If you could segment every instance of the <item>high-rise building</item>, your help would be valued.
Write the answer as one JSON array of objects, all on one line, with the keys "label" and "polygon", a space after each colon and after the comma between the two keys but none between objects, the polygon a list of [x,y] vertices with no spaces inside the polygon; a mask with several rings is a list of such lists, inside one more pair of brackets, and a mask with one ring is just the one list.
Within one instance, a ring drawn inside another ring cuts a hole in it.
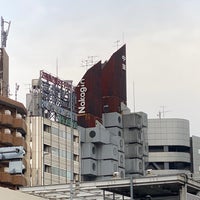
[{"label": "high-rise building", "polygon": [[13,100],[8,97],[9,91],[9,58],[6,52],[5,48],[0,48],[0,186],[8,187],[14,189],[15,189],[21,186],[25,186],[30,184],[30,146],[26,143],[29,139],[29,135],[27,133],[26,119],[27,111],[23,104]]},{"label": "high-rise building", "polygon": [[41,71],[39,79],[32,80],[32,89],[30,94],[27,94],[28,126],[30,130],[32,151],[32,160],[31,164],[32,170],[31,185],[44,185],[69,183],[71,181],[79,181],[80,175],[79,153],[80,149],[79,140],[79,134],[77,128],[77,122],[75,108],[75,95],[73,86],[71,81],[64,81],[48,73]]},{"label": "high-rise building", "polygon": [[[81,138],[81,170],[82,180],[101,180],[110,179],[114,177],[119,177],[123,178],[128,175],[133,176],[139,176],[143,175],[145,171],[144,169],[146,158],[148,155],[148,148],[143,147],[147,144],[146,139],[147,139],[146,132],[147,123],[142,123],[147,121],[147,115],[144,113],[130,113],[130,111],[127,107],[126,84],[126,46],[124,45],[114,53],[109,60],[103,63],[98,62],[87,71],[79,83],[76,88],[77,100],[78,125],[80,130]],[[130,137],[134,138],[131,142],[126,138]],[[138,149],[138,153],[134,153],[136,149]],[[147,151],[144,153],[144,149]]]}]

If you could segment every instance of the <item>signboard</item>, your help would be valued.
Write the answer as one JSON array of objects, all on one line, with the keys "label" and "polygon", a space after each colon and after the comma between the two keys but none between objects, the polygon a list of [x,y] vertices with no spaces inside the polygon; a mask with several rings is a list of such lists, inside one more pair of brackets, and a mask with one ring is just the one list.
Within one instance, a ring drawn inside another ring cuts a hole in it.
[{"label": "signboard", "polygon": [[75,129],[77,125],[76,121],[77,121],[75,106],[76,95],[75,94],[74,88],[71,81],[62,80],[46,72],[42,71],[40,73],[40,84],[41,98],[41,102],[42,112],[44,116],[45,117],[58,122],[65,125],[70,126],[72,125]]}]

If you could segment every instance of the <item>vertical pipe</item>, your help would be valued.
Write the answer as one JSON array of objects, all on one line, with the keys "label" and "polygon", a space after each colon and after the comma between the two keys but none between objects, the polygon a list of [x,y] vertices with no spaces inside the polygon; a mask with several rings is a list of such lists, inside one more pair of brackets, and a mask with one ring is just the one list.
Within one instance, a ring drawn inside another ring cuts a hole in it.
[{"label": "vertical pipe", "polygon": [[130,180],[130,195],[131,193],[130,197],[131,195],[131,200],[133,200],[133,177],[131,175]]}]

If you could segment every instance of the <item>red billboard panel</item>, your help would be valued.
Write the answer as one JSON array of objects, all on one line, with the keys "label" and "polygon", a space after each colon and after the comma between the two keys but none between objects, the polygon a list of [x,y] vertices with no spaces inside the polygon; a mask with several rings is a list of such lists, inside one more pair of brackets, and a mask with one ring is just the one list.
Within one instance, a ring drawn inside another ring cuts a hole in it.
[{"label": "red billboard panel", "polygon": [[76,88],[77,100],[77,111],[78,115],[88,114],[89,113],[93,115],[101,118],[102,112],[101,114],[101,109],[102,105],[101,100],[102,95],[101,88],[101,71],[102,73],[101,66],[101,62],[98,62],[98,63],[88,70],[81,80]]},{"label": "red billboard panel", "polygon": [[102,96],[105,97],[116,97],[120,99],[120,101],[126,104],[127,103],[126,90],[126,49],[125,45],[113,54],[109,60],[105,65],[102,70]]},{"label": "red billboard panel", "polygon": [[122,101],[125,105],[127,101],[126,92],[126,46],[124,45],[117,51],[112,55],[108,62],[103,63],[99,62],[89,69],[85,74],[79,83],[76,88],[77,103],[76,106],[78,121],[78,125],[85,127],[91,127],[95,126],[95,120],[102,121],[102,113],[107,112],[121,112],[120,106]]}]

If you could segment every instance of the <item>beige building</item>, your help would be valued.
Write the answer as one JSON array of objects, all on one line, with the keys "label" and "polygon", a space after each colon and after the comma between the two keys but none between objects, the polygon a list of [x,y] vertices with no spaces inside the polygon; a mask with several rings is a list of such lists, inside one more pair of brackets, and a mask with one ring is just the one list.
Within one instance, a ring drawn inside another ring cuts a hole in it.
[{"label": "beige building", "polygon": [[28,124],[31,134],[32,158],[31,164],[32,168],[31,186],[41,185],[60,184],[71,182],[69,180],[78,181],[80,173],[79,170],[79,139],[78,130],[43,117],[37,116],[29,117],[26,119],[30,122]]},{"label": "beige building", "polygon": [[32,152],[31,169],[32,167],[31,185],[34,186],[40,185],[63,184],[78,181],[80,180],[79,151],[80,146],[79,141],[79,134],[77,128],[77,124],[74,100],[75,97],[74,90],[71,82],[65,81],[44,71],[40,71],[40,75],[39,79],[32,79],[32,89],[26,98],[27,102],[28,117],[27,118],[28,129],[31,136],[30,144],[31,143]]}]

